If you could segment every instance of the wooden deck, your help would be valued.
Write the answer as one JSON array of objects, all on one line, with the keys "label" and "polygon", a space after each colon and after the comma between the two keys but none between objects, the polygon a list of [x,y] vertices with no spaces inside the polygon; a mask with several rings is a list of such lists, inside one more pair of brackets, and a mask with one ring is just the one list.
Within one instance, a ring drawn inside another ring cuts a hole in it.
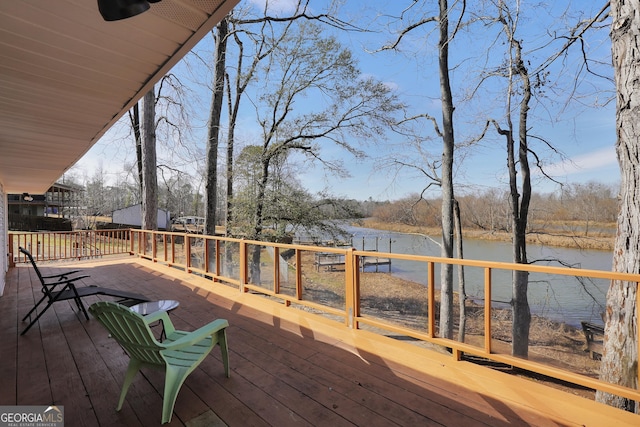
[{"label": "wooden deck", "polygon": [[[352,330],[325,318],[294,309],[166,267],[132,258],[122,258],[89,263],[51,264],[43,269],[49,273],[78,266],[91,276],[83,282],[142,293],[154,299],[177,299],[181,305],[169,314],[178,328],[191,330],[215,318],[226,318],[230,324],[228,335],[231,363],[231,378],[225,378],[218,348],[188,377],[177,399],[172,425],[203,426],[433,426],[475,426],[640,425],[639,417],[527,380],[465,362],[456,362],[450,357],[405,342],[359,330]],[[21,266],[9,270],[4,297],[0,297],[0,360],[0,405],[64,405],[66,426],[160,425],[163,373],[148,370],[136,378],[121,412],[114,411],[128,359],[96,320],[79,320],[69,302],[56,303],[25,336],[18,335],[25,324],[20,320],[40,293],[33,269]]]}]

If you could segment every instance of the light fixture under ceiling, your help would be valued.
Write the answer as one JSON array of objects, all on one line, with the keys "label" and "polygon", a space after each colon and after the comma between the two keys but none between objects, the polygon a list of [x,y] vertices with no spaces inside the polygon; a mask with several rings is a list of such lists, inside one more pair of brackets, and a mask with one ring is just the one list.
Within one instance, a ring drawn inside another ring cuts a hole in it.
[{"label": "light fixture under ceiling", "polygon": [[150,3],[156,3],[162,0],[97,0],[100,13],[105,21],[114,21],[129,18],[137,15],[146,11],[150,8]]}]

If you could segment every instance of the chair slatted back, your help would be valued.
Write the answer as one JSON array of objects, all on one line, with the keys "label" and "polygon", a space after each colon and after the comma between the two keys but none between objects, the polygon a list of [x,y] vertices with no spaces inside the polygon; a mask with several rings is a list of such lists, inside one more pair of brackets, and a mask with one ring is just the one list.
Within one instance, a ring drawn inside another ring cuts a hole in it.
[{"label": "chair slatted back", "polygon": [[89,310],[94,317],[108,330],[111,335],[125,350],[131,357],[152,365],[165,365],[165,361],[161,353],[165,347],[156,340],[152,331],[145,321],[143,316],[130,310],[128,307],[111,302],[98,302],[90,305]]}]

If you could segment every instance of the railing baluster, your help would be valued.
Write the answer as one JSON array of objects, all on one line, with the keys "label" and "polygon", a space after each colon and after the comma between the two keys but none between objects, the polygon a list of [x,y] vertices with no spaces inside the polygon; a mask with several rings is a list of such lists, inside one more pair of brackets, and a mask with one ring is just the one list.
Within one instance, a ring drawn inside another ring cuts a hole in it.
[{"label": "railing baluster", "polygon": [[428,284],[427,282],[428,292],[428,331],[427,333],[430,338],[435,338],[435,273],[434,262],[428,262],[427,264]]},{"label": "railing baluster", "polygon": [[151,231],[152,247],[152,258],[154,261],[155,263],[157,260],[157,237],[156,233],[152,232]]},{"label": "railing baluster", "polygon": [[484,291],[485,295],[484,314],[484,348],[486,353],[489,354],[491,353],[491,339],[492,335],[491,314],[492,288],[492,279],[491,268],[484,268]]},{"label": "railing baluster", "polygon": [[274,254],[273,259],[274,257],[273,280],[273,292],[276,294],[280,294],[280,254],[279,247],[274,247]]},{"label": "railing baluster", "polygon": [[301,250],[295,250],[296,276],[296,300],[302,300],[303,288],[302,264],[302,257]]},{"label": "railing baluster", "polygon": [[359,291],[359,278],[358,257],[354,253],[354,249],[350,247],[345,255],[345,311],[345,322],[348,327],[358,329],[358,323],[356,319],[360,316],[360,306],[359,302],[360,298]]},{"label": "railing baluster", "polygon": [[244,240],[239,243],[240,268],[239,274],[240,280],[240,292],[247,292],[246,284],[248,284],[248,269],[247,244]]},{"label": "railing baluster", "polygon": [[221,275],[221,252],[220,254],[221,246],[221,242],[218,238],[215,241],[215,276],[214,281],[218,281],[217,277]]}]

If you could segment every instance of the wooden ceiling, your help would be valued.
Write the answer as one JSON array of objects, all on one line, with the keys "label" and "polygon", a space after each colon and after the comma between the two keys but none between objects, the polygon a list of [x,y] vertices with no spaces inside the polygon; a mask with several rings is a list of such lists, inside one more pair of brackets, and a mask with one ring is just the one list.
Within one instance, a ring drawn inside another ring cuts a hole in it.
[{"label": "wooden ceiling", "polygon": [[187,53],[237,4],[239,0],[165,0],[151,4],[150,10],[134,17],[118,21],[105,22],[99,13],[96,0],[11,0],[0,2],[0,183],[6,193],[42,193],[83,156],[117,120]]}]

